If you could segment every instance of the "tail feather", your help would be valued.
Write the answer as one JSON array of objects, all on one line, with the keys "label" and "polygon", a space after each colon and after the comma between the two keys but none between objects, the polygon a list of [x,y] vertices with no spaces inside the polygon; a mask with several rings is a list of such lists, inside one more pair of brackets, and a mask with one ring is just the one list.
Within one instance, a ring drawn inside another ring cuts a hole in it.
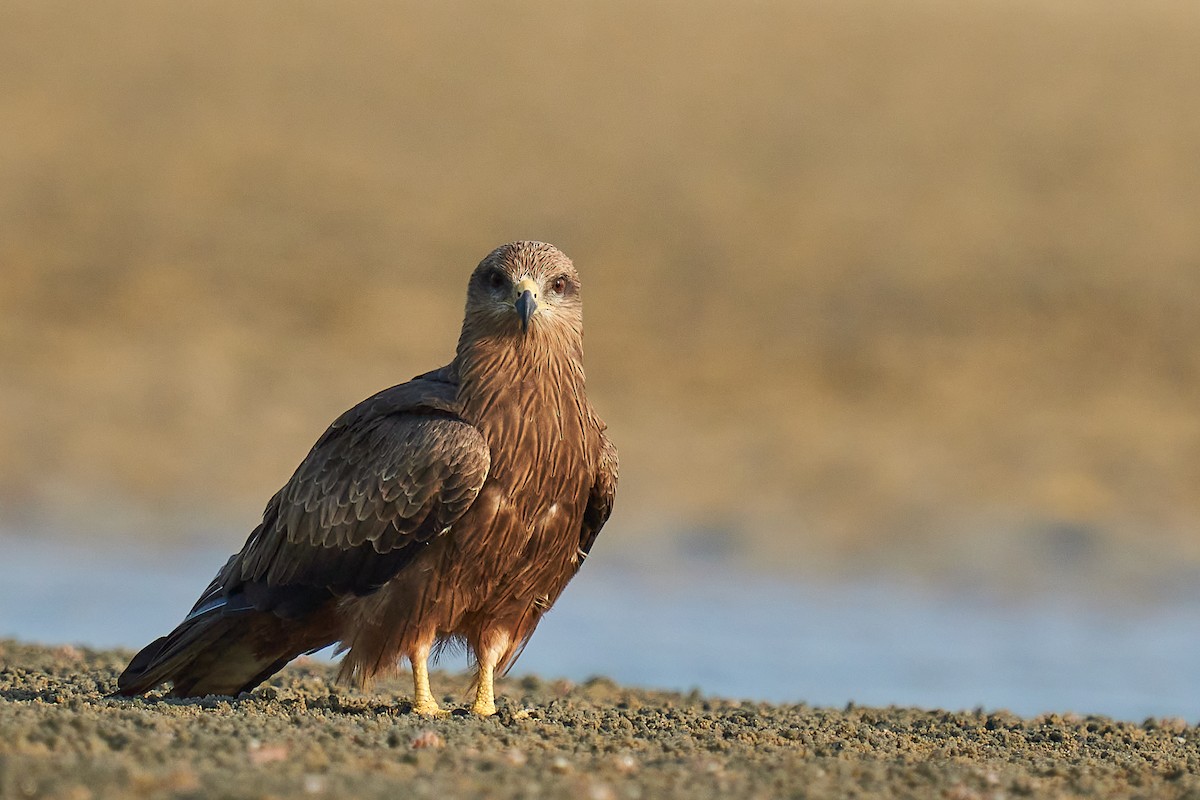
[{"label": "tail feather", "polygon": [[267,612],[248,610],[230,614],[222,608],[213,608],[202,613],[189,615],[172,633],[149,644],[136,655],[118,679],[117,696],[132,696],[144,693],[167,681],[172,681],[172,696],[236,695],[254,688],[298,655],[330,644],[333,640],[315,620],[285,620]]}]

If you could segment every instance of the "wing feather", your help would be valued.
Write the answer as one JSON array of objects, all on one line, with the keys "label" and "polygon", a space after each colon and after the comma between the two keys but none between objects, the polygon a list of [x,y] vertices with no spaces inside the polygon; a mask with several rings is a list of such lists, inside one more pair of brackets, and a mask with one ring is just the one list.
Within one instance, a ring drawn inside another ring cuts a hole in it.
[{"label": "wing feather", "polygon": [[580,550],[585,555],[589,553],[601,529],[611,515],[617,487],[619,462],[616,448],[603,432],[601,432],[601,447],[596,478],[589,494],[588,502],[583,515],[580,534]]},{"label": "wing feather", "polygon": [[378,587],[380,569],[367,569],[373,577],[364,584],[355,578],[364,556],[393,554],[418,546],[450,525],[468,507],[482,486],[491,463],[484,436],[472,426],[447,412],[421,410],[386,414],[364,420],[346,429],[344,435],[326,437],[315,447],[266,513],[260,535],[252,540],[243,554],[241,579],[276,585],[297,582],[359,592]]},{"label": "wing feather", "polygon": [[223,597],[228,609],[249,608],[296,616],[338,594],[369,594],[404,568],[432,538],[442,533],[470,507],[487,477],[491,454],[481,433],[458,416],[454,385],[438,371],[384,391],[348,410],[323,434],[283,488],[267,504],[262,521],[197,602],[193,612]]}]

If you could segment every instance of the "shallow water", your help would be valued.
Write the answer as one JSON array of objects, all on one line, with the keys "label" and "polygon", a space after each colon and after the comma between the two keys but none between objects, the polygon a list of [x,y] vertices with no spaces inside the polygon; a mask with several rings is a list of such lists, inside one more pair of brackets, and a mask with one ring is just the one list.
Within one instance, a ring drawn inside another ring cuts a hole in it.
[{"label": "shallow water", "polygon": [[[1171,715],[1200,721],[1200,689],[1194,677],[1200,660],[1200,638],[1194,631],[1200,605],[1195,599],[1124,605],[1109,598],[1047,595],[1020,603],[1000,602],[990,596],[905,584],[804,584],[761,575],[714,561],[637,566],[593,557],[541,626],[513,672],[579,680],[601,674],[624,684],[702,692],[725,696],[818,705],[909,705],[955,709],[1006,709],[1026,715],[1050,711],[1102,714],[1125,719]],[[228,554],[211,550],[145,555],[0,534],[0,636],[41,642],[137,647],[162,634],[179,621]],[[454,669],[466,665],[463,655],[445,657],[442,665]]]}]

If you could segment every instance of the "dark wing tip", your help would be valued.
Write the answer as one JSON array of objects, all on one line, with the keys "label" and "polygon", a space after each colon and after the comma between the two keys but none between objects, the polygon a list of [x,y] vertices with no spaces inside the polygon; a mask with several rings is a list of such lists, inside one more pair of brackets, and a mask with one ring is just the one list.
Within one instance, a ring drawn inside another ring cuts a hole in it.
[{"label": "dark wing tip", "polygon": [[164,636],[155,640],[140,650],[133,658],[118,678],[117,684],[118,688],[111,696],[129,697],[141,694],[154,687],[145,682],[145,675],[154,666],[169,637]]}]

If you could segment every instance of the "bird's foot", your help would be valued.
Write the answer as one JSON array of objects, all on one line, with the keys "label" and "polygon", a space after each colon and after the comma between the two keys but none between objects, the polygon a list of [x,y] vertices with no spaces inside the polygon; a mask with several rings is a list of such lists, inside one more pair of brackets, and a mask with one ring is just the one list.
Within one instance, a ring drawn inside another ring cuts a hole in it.
[{"label": "bird's foot", "polygon": [[473,714],[486,717],[496,715],[497,709],[494,700],[488,699],[476,699],[470,709]]},{"label": "bird's foot", "polygon": [[449,711],[442,709],[432,697],[415,699],[412,704],[412,712],[421,716],[432,718],[442,718],[450,715]]}]

